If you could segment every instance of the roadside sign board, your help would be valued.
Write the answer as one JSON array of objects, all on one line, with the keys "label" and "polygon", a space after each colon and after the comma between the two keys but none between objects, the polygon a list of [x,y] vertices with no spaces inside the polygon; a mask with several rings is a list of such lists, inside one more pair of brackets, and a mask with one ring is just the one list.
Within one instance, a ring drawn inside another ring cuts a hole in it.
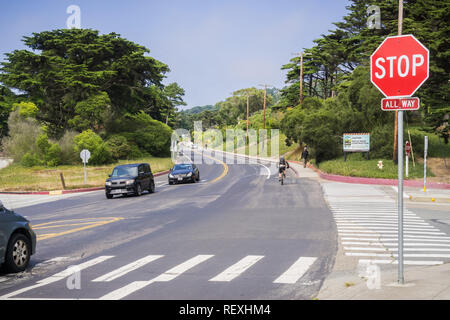
[{"label": "roadside sign board", "polygon": [[344,133],[343,136],[343,151],[346,152],[369,152],[370,150],[370,134],[368,133]]},{"label": "roadside sign board", "polygon": [[381,100],[381,109],[384,111],[410,110],[418,110],[420,106],[420,102],[419,98],[415,97],[408,97],[406,98],[385,98]]},{"label": "roadside sign board", "polygon": [[89,151],[90,150],[84,149],[80,152],[80,156],[84,164],[87,163],[91,155]]},{"label": "roadside sign board", "polygon": [[398,36],[387,37],[374,52],[371,56],[370,60],[371,76],[371,81],[385,96],[390,98],[397,97],[410,97],[427,79],[429,75],[429,50],[424,46],[412,35],[402,35]]}]

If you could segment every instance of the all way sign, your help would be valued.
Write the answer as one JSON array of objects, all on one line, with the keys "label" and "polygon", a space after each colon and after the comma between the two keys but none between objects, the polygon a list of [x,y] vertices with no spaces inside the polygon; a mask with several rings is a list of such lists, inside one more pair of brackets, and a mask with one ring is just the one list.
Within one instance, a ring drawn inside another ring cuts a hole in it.
[{"label": "all way sign", "polygon": [[410,97],[408,98],[385,98],[381,100],[381,109],[384,111],[409,110],[418,110],[420,106],[419,99],[420,98],[414,97]]}]

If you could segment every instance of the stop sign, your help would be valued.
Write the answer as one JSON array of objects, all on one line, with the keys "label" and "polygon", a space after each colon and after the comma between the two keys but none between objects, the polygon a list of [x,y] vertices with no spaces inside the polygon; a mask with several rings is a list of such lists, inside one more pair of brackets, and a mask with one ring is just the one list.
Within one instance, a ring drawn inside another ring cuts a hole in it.
[{"label": "stop sign", "polygon": [[429,76],[429,50],[424,46],[412,35],[399,36],[387,37],[375,51],[371,56],[370,64],[371,66],[371,82],[387,97],[411,97]]}]

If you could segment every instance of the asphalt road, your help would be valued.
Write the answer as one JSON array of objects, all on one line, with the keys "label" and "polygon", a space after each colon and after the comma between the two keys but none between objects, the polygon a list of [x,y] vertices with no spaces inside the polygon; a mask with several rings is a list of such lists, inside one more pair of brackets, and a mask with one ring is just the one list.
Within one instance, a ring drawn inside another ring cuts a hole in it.
[{"label": "asphalt road", "polygon": [[93,192],[22,208],[16,211],[29,219],[38,235],[37,253],[33,256],[29,270],[21,274],[11,275],[0,274],[0,299],[193,299],[197,300],[246,299],[313,299],[333,265],[337,248],[337,232],[332,215],[323,199],[322,190],[318,182],[304,178],[298,180],[290,170],[284,186],[279,185],[276,168],[261,164],[223,164],[208,158],[209,164],[198,164],[202,182],[190,184],[167,185],[167,176],[156,177],[156,192],[151,194],[144,193],[141,197],[118,197],[107,201],[103,191]]}]

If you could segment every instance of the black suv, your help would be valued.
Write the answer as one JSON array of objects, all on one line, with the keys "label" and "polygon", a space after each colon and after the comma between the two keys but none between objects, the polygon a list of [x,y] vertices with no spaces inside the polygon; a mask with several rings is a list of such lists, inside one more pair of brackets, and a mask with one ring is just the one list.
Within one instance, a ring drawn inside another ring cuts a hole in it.
[{"label": "black suv", "polygon": [[155,190],[154,178],[149,163],[139,163],[137,164],[133,164],[121,165],[114,168],[112,173],[106,181],[105,184],[105,190],[106,196],[109,200],[115,195],[124,195],[133,194],[140,196],[144,190],[148,190],[152,194]]}]

